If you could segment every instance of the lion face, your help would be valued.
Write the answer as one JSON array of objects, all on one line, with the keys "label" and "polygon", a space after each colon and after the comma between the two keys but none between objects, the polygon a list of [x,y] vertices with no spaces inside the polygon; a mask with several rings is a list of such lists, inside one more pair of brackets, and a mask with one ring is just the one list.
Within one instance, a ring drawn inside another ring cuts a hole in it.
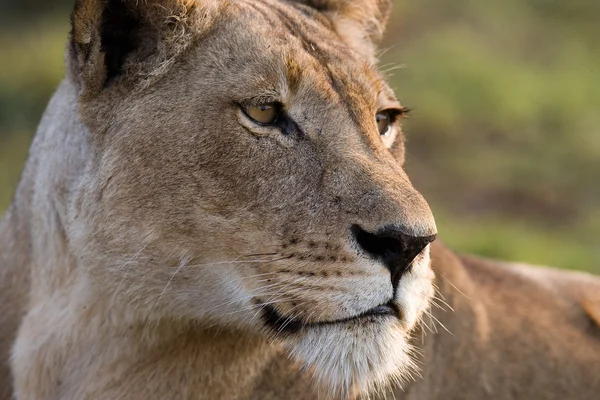
[{"label": "lion face", "polygon": [[[411,363],[407,339],[433,294],[428,245],[437,231],[427,203],[412,186],[402,167],[404,149],[400,121],[404,110],[364,52],[343,42],[328,15],[306,5],[275,1],[243,1],[220,5],[213,19],[200,5],[186,12],[204,13],[205,31],[189,34],[192,39],[161,77],[141,85],[136,74],[142,68],[129,59],[118,70],[107,64],[103,71],[104,84],[95,94],[82,96],[79,110],[89,131],[90,160],[72,205],[69,238],[96,291],[107,292],[112,312],[125,311],[130,318],[153,320],[176,318],[264,337],[281,345],[333,391],[365,390],[394,376],[401,378]],[[123,5],[132,18],[145,19],[142,11]],[[106,40],[98,56],[108,60],[111,50]],[[140,59],[146,50],[139,42],[133,60]],[[85,73],[78,83],[86,90]],[[112,19],[104,10],[104,22]],[[86,66],[71,69],[85,71]]]}]

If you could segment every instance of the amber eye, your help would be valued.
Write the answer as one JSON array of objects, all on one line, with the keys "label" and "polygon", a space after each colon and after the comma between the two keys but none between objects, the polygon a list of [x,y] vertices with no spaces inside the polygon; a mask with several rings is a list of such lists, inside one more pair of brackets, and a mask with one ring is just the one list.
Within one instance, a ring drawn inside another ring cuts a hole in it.
[{"label": "amber eye", "polygon": [[280,106],[276,103],[265,103],[267,104],[246,106],[244,109],[246,113],[251,119],[260,124],[266,125],[270,125],[274,123],[278,120]]},{"label": "amber eye", "polygon": [[378,127],[380,135],[384,136],[389,132],[391,123],[392,123],[392,118],[389,111],[384,111],[376,114],[376,120]]}]

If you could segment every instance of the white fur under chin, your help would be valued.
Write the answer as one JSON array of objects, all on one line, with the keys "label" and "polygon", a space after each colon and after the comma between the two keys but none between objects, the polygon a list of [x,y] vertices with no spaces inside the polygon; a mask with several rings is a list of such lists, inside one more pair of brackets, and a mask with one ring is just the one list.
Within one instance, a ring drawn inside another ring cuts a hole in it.
[{"label": "white fur under chin", "polygon": [[347,398],[352,394],[373,392],[372,391],[403,380],[415,371],[415,364],[411,357],[411,348],[407,341],[407,334],[401,327],[399,322],[390,317],[384,321],[367,323],[363,322],[315,327],[308,329],[298,338],[286,346],[294,358],[301,361],[306,369],[311,372],[319,387],[323,388],[321,394],[327,399]]},{"label": "white fur under chin", "polygon": [[286,346],[292,357],[301,362],[307,370],[311,372],[325,397],[329,399],[348,398],[353,395],[371,393],[378,390],[383,390],[392,384],[398,386],[419,370],[412,357],[413,351],[409,342],[410,333],[429,306],[434,291],[432,283],[433,273],[431,268],[428,248],[414,260],[411,270],[400,280],[395,301],[401,310],[402,320],[391,317],[370,322],[365,321],[331,325],[315,326],[288,340]]}]

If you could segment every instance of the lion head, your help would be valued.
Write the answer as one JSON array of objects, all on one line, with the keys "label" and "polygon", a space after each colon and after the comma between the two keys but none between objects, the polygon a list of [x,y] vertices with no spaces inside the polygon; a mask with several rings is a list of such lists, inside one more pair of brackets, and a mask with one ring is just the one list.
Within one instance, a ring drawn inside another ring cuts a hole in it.
[{"label": "lion head", "polygon": [[404,149],[400,123],[405,111],[375,66],[374,48],[388,14],[388,0],[196,0],[99,1],[79,0],[74,12],[67,72],[78,92],[77,112],[87,134],[88,160],[68,208],[68,239],[80,265],[84,266],[92,289],[106,294],[112,312],[130,319],[154,321],[173,319],[260,336],[282,346],[332,392],[365,390],[392,377],[402,378],[411,364],[408,336],[428,305],[433,292],[428,245],[437,234],[428,204],[412,185],[403,169]]}]

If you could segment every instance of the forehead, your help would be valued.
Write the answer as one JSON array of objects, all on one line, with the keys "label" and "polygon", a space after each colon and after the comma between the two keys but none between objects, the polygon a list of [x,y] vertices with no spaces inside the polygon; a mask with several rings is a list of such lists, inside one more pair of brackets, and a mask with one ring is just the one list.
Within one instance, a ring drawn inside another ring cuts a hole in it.
[{"label": "forehead", "polygon": [[329,99],[350,103],[358,96],[372,99],[377,102],[395,101],[394,95],[374,66],[370,64],[369,58],[353,50],[344,44],[336,33],[330,20],[313,8],[293,2],[274,0],[241,0],[228,4],[226,21],[221,28],[227,30],[228,44],[216,46],[216,51],[221,51],[228,47],[229,57],[234,57],[226,67],[241,72],[240,76],[246,76],[253,72],[267,78],[272,84],[274,79],[279,80],[292,92],[298,91],[302,84],[316,86],[319,91],[328,95]]}]

